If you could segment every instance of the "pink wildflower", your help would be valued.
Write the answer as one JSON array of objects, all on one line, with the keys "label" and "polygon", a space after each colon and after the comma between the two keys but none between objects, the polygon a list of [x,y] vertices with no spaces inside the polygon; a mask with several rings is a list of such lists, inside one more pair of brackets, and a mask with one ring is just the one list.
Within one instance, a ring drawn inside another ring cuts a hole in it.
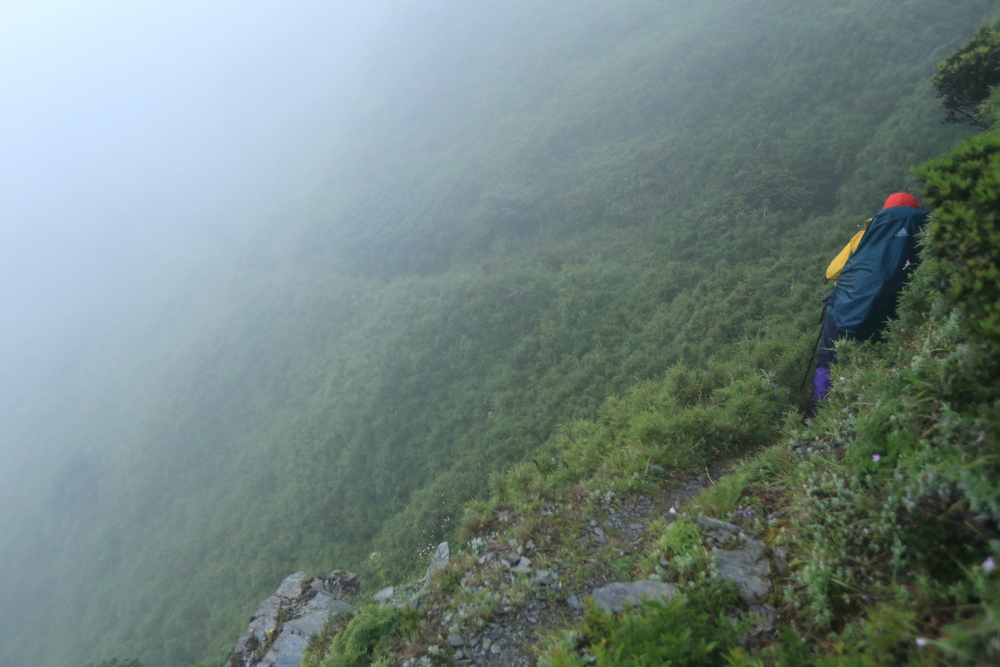
[{"label": "pink wildflower", "polygon": [[872,459],[873,462],[878,463],[880,460],[880,455],[876,453],[877,454],[873,454]]}]

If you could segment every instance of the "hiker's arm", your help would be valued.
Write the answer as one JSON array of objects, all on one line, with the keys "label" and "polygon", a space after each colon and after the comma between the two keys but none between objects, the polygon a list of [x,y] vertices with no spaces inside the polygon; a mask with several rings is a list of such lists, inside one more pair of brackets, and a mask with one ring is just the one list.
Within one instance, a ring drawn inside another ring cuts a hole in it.
[{"label": "hiker's arm", "polygon": [[826,272],[826,277],[830,280],[837,280],[845,264],[857,248],[860,242],[865,230],[861,229],[850,241],[831,263]]}]

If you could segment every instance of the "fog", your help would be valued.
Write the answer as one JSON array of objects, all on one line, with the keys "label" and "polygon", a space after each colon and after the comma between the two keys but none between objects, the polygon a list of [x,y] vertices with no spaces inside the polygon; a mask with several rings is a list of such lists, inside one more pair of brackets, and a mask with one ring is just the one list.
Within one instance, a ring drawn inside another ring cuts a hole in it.
[{"label": "fog", "polygon": [[159,266],[182,272],[192,256],[204,260],[206,249],[222,252],[265,207],[278,210],[322,157],[319,122],[328,130],[342,94],[354,83],[357,64],[381,19],[378,4],[308,2],[66,2],[4,3],[0,16],[0,170],[0,272],[0,296],[6,340],[46,339],[54,325],[70,327],[73,319],[122,297],[121,291]]},{"label": "fog", "polygon": [[[50,568],[56,548],[73,557],[73,544],[57,545],[31,531],[56,504],[76,505],[109,467],[94,452],[128,437],[130,415],[107,403],[107,376],[127,377],[136,349],[156,354],[155,327],[184,308],[176,304],[218,293],[228,267],[269,220],[286,212],[330,159],[330,145],[347,108],[345,100],[360,89],[359,69],[379,34],[384,9],[379,2],[265,1],[153,2],[43,0],[29,3],[0,2],[0,381],[0,526],[8,528],[0,538],[3,578],[25,577],[17,567],[44,552]],[[2,590],[2,614],[9,618],[28,601]],[[38,624],[38,615],[9,627]],[[35,642],[45,629],[29,627]],[[88,433],[73,439],[82,424]]]}]

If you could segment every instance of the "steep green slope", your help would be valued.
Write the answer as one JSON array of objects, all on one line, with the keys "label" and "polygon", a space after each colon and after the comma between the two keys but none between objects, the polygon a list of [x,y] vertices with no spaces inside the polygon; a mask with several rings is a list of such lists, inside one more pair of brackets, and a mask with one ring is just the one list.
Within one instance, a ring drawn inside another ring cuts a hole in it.
[{"label": "steep green slope", "polygon": [[[995,664],[1000,656],[997,633],[1000,521],[997,444],[1000,415],[1000,335],[995,316],[1000,286],[996,271],[1000,207],[1000,131],[970,139],[916,169],[935,212],[921,239],[922,258],[883,343],[839,343],[834,386],[810,421],[789,410],[785,389],[759,370],[762,364],[782,362],[782,352],[748,340],[731,359],[713,361],[696,371],[677,366],[661,379],[604,402],[596,419],[567,423],[542,454],[491,480],[491,495],[466,507],[462,530],[452,535],[451,559],[435,576],[396,593],[403,605],[361,604],[351,616],[334,618],[310,644],[304,664],[311,667],[496,661],[491,642],[507,657],[536,653],[542,667],[673,665],[796,666]],[[602,611],[596,586],[632,580],[672,585],[672,601],[647,603],[631,614]],[[677,483],[732,449],[758,449],[693,498],[681,500]],[[594,593],[581,617],[577,600]]]},{"label": "steep green slope", "polygon": [[[781,358],[769,368],[784,385],[793,384],[808,350],[822,264],[889,191],[915,185],[908,168],[952,143],[958,129],[941,127],[927,72],[983,20],[992,3],[922,0],[886,4],[771,1],[635,2],[443,4],[401,9],[384,50],[368,66],[379,88],[347,98],[358,108],[356,125],[345,130],[329,171],[293,211],[225,269],[226,281],[207,296],[157,317],[156,334],[76,367],[44,409],[18,427],[17,438],[76,445],[7,493],[27,510],[3,519],[4,533],[22,538],[6,550],[4,593],[22,612],[1,622],[2,644],[12,663],[63,664],[116,652],[141,654],[149,665],[180,664],[225,648],[257,601],[293,569],[360,568],[371,585],[407,570],[415,553],[447,531],[466,499],[484,493],[489,473],[506,469],[547,442],[558,424],[594,416],[603,399],[662,373],[680,360],[695,368],[747,337],[760,336]],[[72,415],[62,407],[76,392],[92,396]],[[55,634],[44,646],[24,625]]]}]

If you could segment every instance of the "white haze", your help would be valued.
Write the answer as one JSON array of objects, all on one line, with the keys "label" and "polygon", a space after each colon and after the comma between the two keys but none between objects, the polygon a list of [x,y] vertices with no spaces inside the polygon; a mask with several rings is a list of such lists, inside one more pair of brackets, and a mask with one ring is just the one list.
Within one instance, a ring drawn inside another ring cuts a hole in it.
[{"label": "white haze", "polygon": [[28,3],[0,2],[0,303],[3,382],[9,386],[12,362],[30,368],[30,360],[47,356],[71,331],[108,317],[148,281],[162,280],[165,271],[181,272],[204,257],[223,264],[228,250],[264,208],[279,208],[324,155],[315,138],[339,111],[341,94],[354,82],[358,62],[380,22],[377,3],[266,0],[162,2],[45,0]]}]

